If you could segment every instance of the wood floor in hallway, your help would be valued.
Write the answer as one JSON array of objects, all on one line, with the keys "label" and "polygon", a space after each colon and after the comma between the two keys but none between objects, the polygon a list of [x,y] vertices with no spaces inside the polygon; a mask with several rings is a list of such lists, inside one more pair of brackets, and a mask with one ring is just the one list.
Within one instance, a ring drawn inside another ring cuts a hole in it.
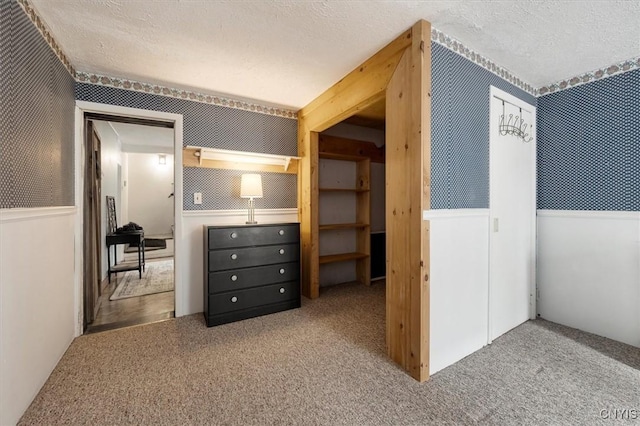
[{"label": "wood floor in hallway", "polygon": [[109,299],[118,285],[124,277],[125,273],[122,272],[113,277],[111,281],[103,289],[99,300],[100,306],[96,318],[93,323],[89,325],[86,332],[87,334],[135,325],[145,324],[175,317],[174,312],[175,295],[174,291],[129,298],[111,301]]}]

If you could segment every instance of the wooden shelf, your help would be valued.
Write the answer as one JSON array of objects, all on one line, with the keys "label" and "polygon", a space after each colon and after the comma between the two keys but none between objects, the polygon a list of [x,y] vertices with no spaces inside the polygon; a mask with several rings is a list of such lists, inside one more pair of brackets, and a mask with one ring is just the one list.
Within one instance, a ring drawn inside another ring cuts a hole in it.
[{"label": "wooden shelf", "polygon": [[[330,175],[324,182],[325,187],[320,188],[316,185],[315,196],[318,202],[314,208],[319,209],[317,204],[333,202],[336,209],[355,208],[355,213],[352,218],[336,216],[326,217],[326,221],[352,220],[356,223],[341,223],[321,224],[312,231],[311,241],[319,241],[321,231],[326,238],[325,244],[333,243],[332,248],[326,251],[346,250],[339,242],[343,240],[353,242],[355,247],[349,248],[355,252],[320,256],[318,252],[322,247],[317,248],[312,261],[315,268],[322,264],[350,261],[354,261],[357,281],[365,285],[370,285],[370,199],[371,195],[370,158],[365,155],[361,155],[361,146],[354,147],[331,147],[327,145],[318,154],[318,158],[354,162],[355,174],[351,183]],[[336,194],[355,194],[347,195],[348,201],[355,199],[355,204],[345,203],[345,197]],[[328,232],[333,230],[345,230],[348,232]],[[346,167],[337,164],[331,167]],[[344,185],[348,188],[339,188]],[[338,248],[334,247],[336,243]]]},{"label": "wooden shelf", "polygon": [[319,152],[319,158],[324,159],[329,159],[343,161],[368,161],[369,159],[368,157],[355,155],[343,154],[339,153]]},{"label": "wooden shelf", "polygon": [[369,256],[368,254],[356,252],[351,253],[344,253],[331,255],[319,256],[319,264],[322,264],[338,262],[368,258]]},{"label": "wooden shelf", "polygon": [[365,228],[369,227],[369,224],[363,223],[343,223],[341,224],[331,224],[319,225],[319,230],[328,230],[349,229],[354,229]]},{"label": "wooden shelf", "polygon": [[209,148],[194,146],[188,146],[183,149],[183,167],[201,167],[222,169],[252,171],[298,174],[298,164],[301,158],[296,156],[278,155],[250,152]]},{"label": "wooden shelf", "polygon": [[319,188],[319,191],[324,192],[322,191],[331,192],[354,192],[359,193],[368,192],[371,190],[367,189],[347,188]]}]

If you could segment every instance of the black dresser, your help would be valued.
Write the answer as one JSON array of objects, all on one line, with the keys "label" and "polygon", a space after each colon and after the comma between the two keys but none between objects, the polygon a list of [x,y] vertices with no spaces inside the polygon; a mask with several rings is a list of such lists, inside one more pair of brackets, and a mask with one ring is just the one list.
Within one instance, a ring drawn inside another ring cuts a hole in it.
[{"label": "black dresser", "polygon": [[298,223],[225,226],[204,226],[204,313],[207,326],[212,326],[300,307],[300,235]]}]

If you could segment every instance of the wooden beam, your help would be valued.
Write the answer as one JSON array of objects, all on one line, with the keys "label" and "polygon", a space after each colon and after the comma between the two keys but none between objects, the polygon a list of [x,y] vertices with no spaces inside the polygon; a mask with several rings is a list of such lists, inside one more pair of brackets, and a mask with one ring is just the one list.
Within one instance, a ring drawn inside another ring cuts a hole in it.
[{"label": "wooden beam", "polygon": [[319,197],[318,182],[318,133],[310,131],[306,125],[304,119],[298,119],[298,155],[301,159],[298,177],[298,192],[299,216],[301,235],[301,250],[302,268],[301,291],[305,297],[313,299],[319,297],[319,224],[318,201]]},{"label": "wooden beam", "polygon": [[372,162],[379,163],[384,163],[384,148],[378,148],[374,143],[366,141],[362,141],[332,136],[321,134],[319,138],[319,155],[322,157],[323,153],[342,154],[353,157],[368,157]]},{"label": "wooden beam", "polygon": [[[369,225],[365,229],[361,229],[356,232],[356,248],[359,253],[367,254],[368,256],[358,260],[356,263],[356,274],[358,281],[362,284],[367,285],[371,285],[371,278],[370,239],[371,231]],[[370,224],[371,209],[370,200],[370,191],[356,193],[356,222],[361,223]],[[356,188],[370,189],[370,164],[371,162],[369,158],[357,162],[356,169]]]},{"label": "wooden beam", "polygon": [[429,378],[429,294],[428,223],[423,223],[422,212],[429,194],[428,188],[430,168],[426,160],[430,148],[430,24],[421,20],[412,27],[413,35],[411,47],[404,54],[387,88],[386,167],[386,187],[394,190],[386,191],[387,273],[387,347],[389,356],[403,367],[417,380],[423,381]]},{"label": "wooden beam", "polygon": [[430,208],[431,90],[431,24],[422,20],[414,25],[411,52],[411,84],[412,88],[411,127],[411,138],[415,148],[415,157],[411,165],[412,172],[421,179],[411,179],[411,193],[413,213],[411,217],[411,228],[416,231],[411,234],[411,325],[412,329],[410,339],[411,357],[409,367],[410,374],[420,382],[429,379],[430,317],[430,259],[429,222],[423,220],[423,211]]},{"label": "wooden beam", "polygon": [[309,129],[313,131],[320,132],[369,107],[384,98],[386,88],[391,77],[403,52],[411,45],[411,30],[407,30],[373,56],[351,72],[337,83],[309,104],[299,111],[298,116],[299,120],[304,119]]}]

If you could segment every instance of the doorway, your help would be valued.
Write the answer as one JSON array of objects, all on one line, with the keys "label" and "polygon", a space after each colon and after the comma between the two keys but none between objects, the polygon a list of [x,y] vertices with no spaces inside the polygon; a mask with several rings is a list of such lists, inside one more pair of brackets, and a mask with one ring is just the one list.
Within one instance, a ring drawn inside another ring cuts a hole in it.
[{"label": "doorway", "polygon": [[[175,200],[182,200],[182,115],[163,113],[77,101],[76,116],[76,149],[82,154],[76,155],[76,168],[83,173],[76,180],[76,200],[79,218],[93,217],[92,223],[101,233],[92,240],[96,256],[87,256],[84,252],[76,253],[76,286],[77,290],[76,309],[78,316],[76,335],[156,321],[182,315],[181,303],[183,292],[180,276],[180,237],[182,229],[182,205]],[[100,198],[110,198],[120,232],[127,230],[125,225],[138,221],[143,227],[144,240],[150,247],[135,242],[140,248],[125,244],[113,244],[113,238],[107,251],[107,203],[103,199],[100,207],[96,208],[81,197],[91,179],[86,158],[89,146],[86,129],[101,128],[105,134],[111,133],[113,140],[105,144],[105,137],[101,137],[100,170]],[[155,134],[143,138],[143,143],[135,144],[120,137],[128,127]],[[89,265],[97,272],[97,279],[90,280],[99,291],[91,293],[83,278]],[[84,240],[87,221],[79,220],[76,229],[76,244]],[[156,212],[155,217],[144,216],[143,212],[131,210],[136,203]],[[153,204],[159,200],[144,199],[139,193],[162,196],[163,209]],[[161,147],[157,146],[159,129],[164,131],[168,143]],[[86,309],[87,294],[98,297],[91,309]],[[139,188],[141,183],[160,184],[163,188]],[[132,163],[132,169],[144,176],[129,176],[128,163]],[[137,261],[138,251],[145,254],[143,261]],[[130,271],[125,269],[129,263],[137,265]],[[136,192],[131,185],[136,178],[138,182]],[[162,287],[154,286],[162,276]],[[118,290],[122,283],[126,283],[124,291]],[[104,255],[108,251],[111,261]],[[166,289],[168,284],[175,289]],[[123,265],[124,271],[118,271]]]},{"label": "doorway", "polygon": [[[133,123],[122,117],[113,117],[106,119],[91,119],[90,125],[101,139],[101,193],[112,205],[111,211],[103,207],[99,212],[102,238],[99,267],[101,284],[100,295],[93,320],[87,324],[87,333],[168,319],[174,316],[173,245],[174,214],[173,167],[174,138],[172,124],[163,122]],[[137,241],[131,241],[128,232],[141,228],[144,236],[143,248]]]},{"label": "doorway", "polygon": [[[489,342],[526,321],[535,318],[535,232],[536,171],[535,107],[495,87],[491,87],[490,138],[490,258],[488,342]],[[525,129],[523,134],[512,134],[507,127],[509,120],[521,129]]]}]

